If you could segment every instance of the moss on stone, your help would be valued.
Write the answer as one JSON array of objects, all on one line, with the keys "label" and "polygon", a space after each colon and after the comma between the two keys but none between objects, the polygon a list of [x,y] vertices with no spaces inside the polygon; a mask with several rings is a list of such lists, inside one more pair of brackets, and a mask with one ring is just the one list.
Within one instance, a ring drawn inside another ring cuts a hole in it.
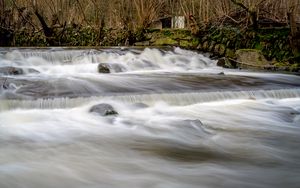
[{"label": "moss on stone", "polygon": [[236,51],[236,56],[238,61],[243,63],[250,64],[254,66],[263,66],[270,65],[272,62],[267,61],[260,50],[252,49],[240,49]]},{"label": "moss on stone", "polygon": [[153,45],[158,46],[174,45],[178,45],[178,41],[174,40],[171,38],[160,38],[156,40],[153,44]]},{"label": "moss on stone", "polygon": [[235,59],[236,58],[235,51],[229,48],[227,48],[225,54],[226,57],[229,58]]}]

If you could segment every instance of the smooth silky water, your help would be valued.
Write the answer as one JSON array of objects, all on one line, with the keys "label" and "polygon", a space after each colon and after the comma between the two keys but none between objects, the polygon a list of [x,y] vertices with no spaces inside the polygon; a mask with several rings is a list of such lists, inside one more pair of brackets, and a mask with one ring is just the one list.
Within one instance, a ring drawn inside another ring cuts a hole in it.
[{"label": "smooth silky water", "polygon": [[[167,50],[163,49],[70,49],[58,48],[40,49],[11,49],[2,48],[0,51],[0,188],[148,188],[160,188],[239,187],[248,188],[283,187],[296,188],[300,186],[300,76],[224,69],[216,66],[216,62],[198,53],[177,48]],[[113,106],[119,115],[103,117],[89,111],[93,105],[107,103]],[[1,69],[10,66],[24,69],[23,75],[5,75]],[[97,72],[98,63],[107,63],[112,67],[111,74],[101,74]]]}]

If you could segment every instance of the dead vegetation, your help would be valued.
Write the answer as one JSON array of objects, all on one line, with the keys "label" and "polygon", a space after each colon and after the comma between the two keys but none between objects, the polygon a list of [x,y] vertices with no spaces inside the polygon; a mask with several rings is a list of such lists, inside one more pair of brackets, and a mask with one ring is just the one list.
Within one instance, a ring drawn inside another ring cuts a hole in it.
[{"label": "dead vegetation", "polygon": [[240,27],[249,28],[257,28],[261,25],[273,25],[288,26],[291,28],[291,40],[295,40],[299,32],[297,25],[300,21],[300,0],[194,0],[90,0],[0,0],[0,30],[1,34],[0,45],[6,45],[7,41],[13,40],[15,32],[27,30],[25,32],[42,32],[46,39],[46,42],[51,45],[59,45],[58,39],[62,39],[67,32],[68,28],[78,29],[83,27],[92,29],[97,32],[96,40],[100,41],[103,40],[105,30],[122,30],[126,37],[126,42],[131,43],[135,34],[141,32],[150,26],[152,22],[161,18],[179,15],[185,16],[187,23],[187,28],[192,30],[194,34],[208,25],[216,25],[220,26],[228,24],[233,24]]}]

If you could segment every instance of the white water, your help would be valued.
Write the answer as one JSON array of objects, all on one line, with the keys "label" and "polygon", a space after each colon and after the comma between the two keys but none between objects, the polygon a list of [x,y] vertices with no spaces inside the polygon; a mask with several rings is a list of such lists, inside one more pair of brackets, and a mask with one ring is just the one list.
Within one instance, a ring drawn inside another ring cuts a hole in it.
[{"label": "white water", "polygon": [[112,101],[116,101],[135,104],[136,103],[141,103],[149,105],[153,105],[158,101],[162,101],[169,104],[176,105],[188,105],[198,103],[202,103],[206,102],[227,100],[234,99],[246,99],[253,100],[269,98],[272,99],[297,98],[300,98],[300,89],[284,89],[280,90],[272,90],[242,91],[235,91],[213,92],[186,93],[179,93],[151,94],[129,95],[124,95],[93,97],[84,98],[80,97],[76,98],[60,98],[48,99],[26,100],[0,100],[0,111],[18,108],[34,108],[41,109],[64,108],[71,108],[88,103],[95,101],[103,101],[107,100]]},{"label": "white water", "polygon": [[[34,50],[36,51],[28,50],[18,51],[14,50],[3,55],[5,59],[1,64],[12,66],[34,68],[44,74],[49,74],[51,75],[56,74],[60,75],[71,74],[96,73],[98,63],[103,63],[114,64],[122,68],[122,72],[142,71],[143,72],[148,70],[167,71],[176,71],[197,70],[214,66],[215,62],[197,53],[179,49],[180,48],[175,48],[173,52],[169,52],[167,51],[163,52],[157,49],[146,49],[142,51],[133,51],[135,52],[128,51],[125,53],[121,51],[107,51],[85,50],[67,50],[69,51],[61,50],[56,51],[54,50]],[[111,71],[115,73],[115,70]]]},{"label": "white water", "polygon": [[[171,51],[163,51],[155,49],[147,49],[142,51],[130,49],[126,50],[111,49],[101,50],[68,50],[67,49],[41,49],[10,50],[2,49],[0,57],[0,66],[15,66],[25,68],[33,68],[41,72],[22,75],[0,75],[0,79],[7,79],[9,87],[0,89],[0,188],[61,188],[65,187],[84,188],[88,187],[107,188],[134,188],[147,187],[152,188],[247,187],[251,188],[280,187],[296,188],[300,186],[299,176],[300,172],[300,96],[299,77],[280,74],[242,72],[222,69],[215,66],[215,62],[197,53],[178,49]],[[92,106],[101,103],[110,103],[119,114],[116,116],[103,117],[88,111]],[[104,75],[97,73],[98,62],[117,64],[123,67],[123,72]],[[222,71],[226,75],[216,75]]]}]

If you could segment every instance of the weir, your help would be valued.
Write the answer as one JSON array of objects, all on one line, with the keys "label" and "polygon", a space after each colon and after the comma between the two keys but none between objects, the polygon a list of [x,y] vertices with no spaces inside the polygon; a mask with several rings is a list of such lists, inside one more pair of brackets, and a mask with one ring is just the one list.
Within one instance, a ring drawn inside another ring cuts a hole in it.
[{"label": "weir", "polygon": [[76,98],[57,98],[49,99],[27,100],[6,100],[0,99],[0,111],[15,109],[48,109],[67,108],[71,108],[80,106],[95,101],[117,101],[127,103],[143,103],[148,105],[152,105],[158,102],[163,102],[167,103],[171,105],[189,105],[199,103],[203,103],[207,102],[228,100],[241,99],[257,100],[270,98],[271,99],[300,98],[300,87],[295,89],[266,90],[234,91],[227,91],[205,92],[174,93],[150,94],[121,95],[109,96],[80,97]]},{"label": "weir", "polygon": [[51,63],[58,62],[69,62],[79,57],[92,57],[95,55],[100,53],[100,51],[94,50],[82,50],[72,49],[66,50],[62,48],[61,50],[57,49],[53,50],[45,48],[46,49],[34,49],[36,50],[28,49],[12,49],[8,52],[3,53],[6,58],[11,59],[18,59],[20,60],[30,58],[30,57],[41,58]]}]

